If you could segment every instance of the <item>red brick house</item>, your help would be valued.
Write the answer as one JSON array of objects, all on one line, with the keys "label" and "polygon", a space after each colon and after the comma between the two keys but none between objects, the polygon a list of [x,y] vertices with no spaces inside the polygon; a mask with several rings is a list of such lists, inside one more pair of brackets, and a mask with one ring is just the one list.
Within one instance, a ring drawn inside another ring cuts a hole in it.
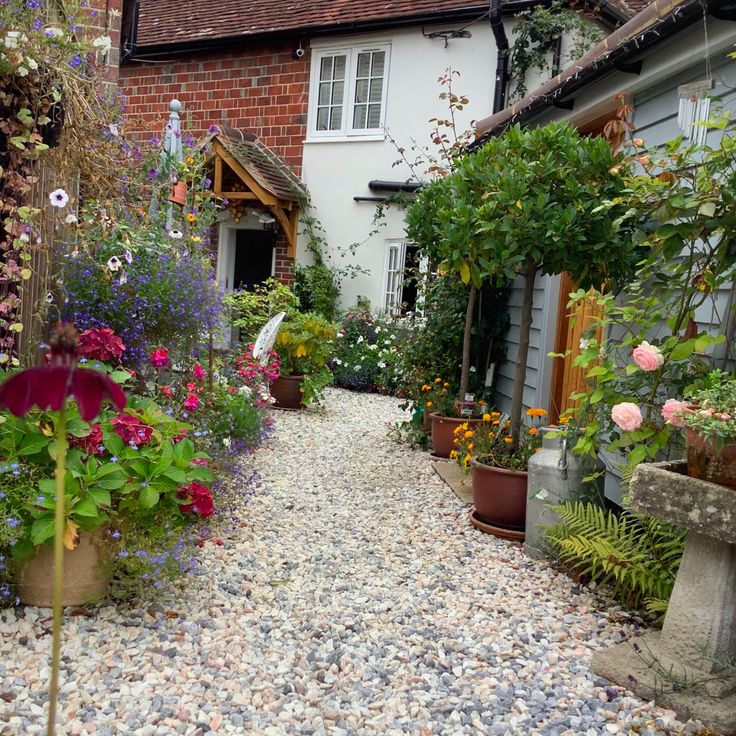
[{"label": "red brick house", "polygon": [[[402,272],[413,258],[412,244],[405,242],[402,215],[396,211],[388,214],[381,234],[370,234],[375,201],[386,197],[380,186],[406,182],[415,174],[406,167],[393,167],[397,152],[391,139],[405,141],[426,139],[429,118],[447,111],[439,106],[437,80],[449,67],[461,71],[462,93],[470,97],[477,117],[494,107],[502,72],[503,38],[518,11],[533,6],[537,0],[446,0],[440,4],[426,0],[327,0],[317,3],[214,0],[129,0],[125,4],[119,85],[128,98],[126,128],[140,139],[159,134],[172,97],[182,101],[184,129],[201,136],[217,125],[252,134],[290,167],[309,189],[312,212],[326,228],[328,253],[344,252],[347,244],[362,242],[354,261],[363,273],[343,285],[342,300],[346,307],[362,294],[378,309],[392,309],[402,304]],[[271,275],[289,281],[293,260],[282,231],[275,244],[271,270],[260,232],[258,200],[246,217],[235,223],[223,219],[219,229],[218,280],[227,289],[239,284],[237,260],[262,263],[249,279]],[[610,28],[628,15],[616,1],[589,5]],[[459,125],[470,127],[470,113],[461,113]],[[295,258],[309,260],[302,241]]]}]

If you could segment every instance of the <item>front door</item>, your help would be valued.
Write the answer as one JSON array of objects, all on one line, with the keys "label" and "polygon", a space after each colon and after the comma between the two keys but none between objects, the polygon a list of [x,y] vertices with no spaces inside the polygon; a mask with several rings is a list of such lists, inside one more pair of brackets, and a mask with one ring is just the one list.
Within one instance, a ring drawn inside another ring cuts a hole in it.
[{"label": "front door", "polygon": [[256,285],[260,284],[273,275],[274,245],[273,232],[264,230],[236,229],[234,269],[231,283],[234,289],[246,289],[250,290]]}]

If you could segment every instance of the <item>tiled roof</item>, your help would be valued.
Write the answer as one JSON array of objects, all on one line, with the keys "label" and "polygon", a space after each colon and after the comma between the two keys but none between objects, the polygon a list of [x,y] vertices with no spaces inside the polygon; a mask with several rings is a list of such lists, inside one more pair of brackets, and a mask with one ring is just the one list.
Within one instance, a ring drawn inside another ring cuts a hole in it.
[{"label": "tiled roof", "polygon": [[255,134],[245,131],[240,131],[225,127],[220,127],[217,133],[212,136],[212,140],[217,140],[257,182],[263,188],[281,200],[300,201],[307,197],[307,193],[302,183],[280,156],[263,144]]},{"label": "tiled roof", "polygon": [[[489,11],[489,0],[312,0],[308,2],[292,0],[196,0],[139,0],[139,10],[136,41],[138,47],[166,46],[171,44],[205,42],[217,39],[306,32],[325,29],[349,31],[364,24],[415,20],[419,22],[441,22],[464,16],[469,19],[480,18]],[[608,0],[608,5],[616,8],[620,16],[629,17],[647,5],[650,0]]]}]

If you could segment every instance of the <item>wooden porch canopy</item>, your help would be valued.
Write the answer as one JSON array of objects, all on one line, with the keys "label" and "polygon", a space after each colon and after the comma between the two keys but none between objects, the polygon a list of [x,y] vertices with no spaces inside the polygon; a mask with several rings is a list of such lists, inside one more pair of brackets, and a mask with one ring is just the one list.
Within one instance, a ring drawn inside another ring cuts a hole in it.
[{"label": "wooden porch canopy", "polygon": [[305,187],[281,157],[262,143],[254,133],[247,131],[240,131],[220,126],[208,139],[214,168],[213,191],[218,197],[227,198],[233,206],[231,210],[236,221],[241,216],[246,204],[258,206],[271,213],[282,229],[288,244],[287,255],[295,258],[300,206],[307,201],[307,193]]}]

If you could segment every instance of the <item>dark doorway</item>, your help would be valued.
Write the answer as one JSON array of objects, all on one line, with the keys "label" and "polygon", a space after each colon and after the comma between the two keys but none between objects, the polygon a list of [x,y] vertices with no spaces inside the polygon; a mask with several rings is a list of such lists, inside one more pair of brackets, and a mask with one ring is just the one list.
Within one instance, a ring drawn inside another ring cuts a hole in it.
[{"label": "dark doorway", "polygon": [[415,311],[417,306],[418,296],[419,281],[421,277],[420,270],[420,257],[419,246],[409,243],[406,246],[405,256],[404,277],[402,292],[402,299],[401,310],[402,314]]},{"label": "dark doorway", "polygon": [[251,290],[255,285],[260,284],[273,275],[274,234],[270,231],[242,229],[237,229],[236,235],[235,262],[234,266],[233,285],[234,289],[246,289]]}]

